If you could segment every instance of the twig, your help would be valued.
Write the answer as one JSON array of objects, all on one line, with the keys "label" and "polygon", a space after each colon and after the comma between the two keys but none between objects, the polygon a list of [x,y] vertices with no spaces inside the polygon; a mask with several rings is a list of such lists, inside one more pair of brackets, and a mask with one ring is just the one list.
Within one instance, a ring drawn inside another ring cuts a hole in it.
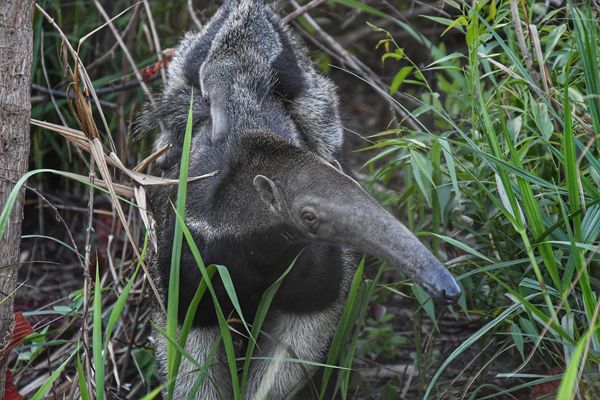
[{"label": "twig", "polygon": [[[113,94],[118,92],[125,91],[131,89],[136,88],[140,85],[138,79],[134,80],[129,80],[117,85],[112,85],[99,88],[94,90],[98,96]],[[65,98],[73,98],[73,94],[72,91],[67,92],[54,89],[36,84],[32,84],[31,88],[37,92],[47,94],[50,96]],[[150,82],[157,79],[158,76],[154,76],[146,80],[146,82]],[[67,124],[63,122],[64,126]]]},{"label": "twig", "polygon": [[513,23],[518,44],[519,47],[527,68],[532,77],[535,75],[535,70],[533,69],[533,65],[527,46],[521,25],[520,15],[519,14],[517,0],[510,0],[511,12]]},{"label": "twig", "polygon": [[[92,69],[101,64],[107,59],[112,58],[114,52],[119,45],[118,41],[115,41],[109,50],[95,60],[87,66],[88,69]],[[123,30],[120,36],[123,38],[127,35],[132,27],[133,27],[141,8],[139,3],[134,5],[132,15],[126,26]]]},{"label": "twig", "polygon": [[[306,13],[305,18],[308,23],[328,46],[339,56],[343,63],[363,77],[367,82],[377,88],[386,88],[386,90],[377,90],[378,94],[387,93],[388,88],[374,72],[367,66],[347,51],[332,37],[328,34]],[[414,122],[411,116],[400,107],[388,96],[382,96],[394,110],[397,114],[404,118],[409,126],[414,130],[419,130],[419,126]],[[290,2],[297,10],[301,8],[295,0],[290,0]]]},{"label": "twig", "polygon": [[[90,347],[88,334],[88,318],[87,318],[90,300],[90,289],[92,286],[92,280],[89,272],[91,265],[91,240],[93,228],[94,204],[94,198],[95,192],[93,186],[90,185],[88,191],[88,219],[84,249],[85,249],[84,266],[83,272],[84,276],[84,300],[82,314],[81,334],[84,345],[86,376],[89,377],[93,376],[92,373]],[[89,182],[94,185],[95,171],[94,165],[95,161],[93,156],[90,157]],[[91,394],[93,391],[91,380],[87,379],[88,390]]]},{"label": "twig", "polygon": [[187,5],[188,11],[192,20],[196,26],[198,30],[202,30],[203,26],[203,25],[196,14],[193,7],[192,0],[187,0]]},{"label": "twig", "polygon": [[[132,69],[134,74],[140,85],[144,93],[148,99],[152,108],[156,108],[156,102],[149,89],[137,68],[136,64],[127,47],[112,22],[113,19],[124,13],[127,9],[112,19],[108,16],[106,12],[98,0],[94,0],[94,3],[108,25],[116,39]],[[159,121],[160,131],[165,132],[165,128],[163,122]],[[115,151],[114,145],[112,150]]]},{"label": "twig", "polygon": [[308,11],[320,5],[326,1],[324,0],[313,0],[308,3],[303,6],[302,6],[286,16],[281,20],[285,23],[288,23],[295,19],[304,14]]},{"label": "twig", "polygon": [[115,37],[125,56],[131,67],[133,72],[141,87],[144,93],[153,107],[156,105],[155,99],[148,88],[141,75],[137,68],[136,64],[127,47],[123,41],[112,21],[100,3],[96,0],[94,2],[99,12],[107,23],[109,28]]},{"label": "twig", "polygon": [[65,228],[67,235],[72,246],[75,251],[75,253],[82,269],[85,269],[85,265],[78,248],[77,244],[69,227],[59,212],[57,207],[46,197],[35,188],[29,185],[25,185],[26,189],[34,193],[39,197],[42,202],[46,203],[49,208],[53,211],[55,217]]},{"label": "twig", "polygon": [[[149,21],[150,29],[155,50],[159,62],[162,62],[163,57],[162,56],[162,52],[160,43],[153,17],[150,7],[147,0],[143,0],[144,8]],[[160,70],[163,82],[166,82],[166,74],[164,68],[161,68]]]},{"label": "twig", "polygon": [[[40,37],[40,60],[45,81],[47,86],[47,91],[49,95],[54,108],[59,118],[63,125],[67,125],[64,117],[60,109],[56,103],[53,92],[50,86],[50,82],[45,62],[44,49],[45,49],[44,42],[44,31],[42,31]],[[40,88],[46,89],[46,88],[40,86]]]},{"label": "twig", "polygon": [[[448,18],[452,18],[452,15],[444,10],[445,1],[440,1],[433,4],[429,4],[425,2],[417,0],[412,0],[410,9],[403,11],[398,10],[395,6],[388,1],[384,0],[383,4],[387,5],[390,10],[400,18],[405,20],[409,17],[422,14],[433,11]],[[414,8],[415,4],[418,4],[422,7]]]},{"label": "twig", "polygon": [[[35,7],[54,28],[58,33],[74,61],[75,65],[75,70],[80,72],[83,79],[84,89],[89,92],[94,100],[94,103],[100,116],[106,133],[109,139],[110,144],[113,150],[115,149],[109,127],[98,98],[93,87],[91,79],[80,58],[77,51],[75,51],[67,37],[54,20],[39,4],[35,3]],[[79,46],[84,41],[92,34],[101,28],[101,27],[79,40]],[[67,63],[66,68],[69,68]],[[67,69],[66,73],[70,71]]]},{"label": "twig", "polygon": [[550,95],[549,91],[548,78],[545,72],[545,65],[538,34],[537,27],[533,24],[529,24],[529,30],[531,34],[531,38],[533,43],[535,52],[534,53],[536,56],[539,68],[541,79],[544,86],[544,90],[547,96]]}]

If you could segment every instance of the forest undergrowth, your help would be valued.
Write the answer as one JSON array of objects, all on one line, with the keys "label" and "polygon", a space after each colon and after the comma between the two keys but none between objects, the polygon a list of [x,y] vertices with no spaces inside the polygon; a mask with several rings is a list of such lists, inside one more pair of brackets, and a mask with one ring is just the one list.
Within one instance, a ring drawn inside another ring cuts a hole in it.
[{"label": "forest undergrowth", "polygon": [[[358,266],[348,301],[326,362],[323,377],[342,399],[600,399],[600,258],[600,145],[600,4],[594,0],[580,2],[508,0],[421,2],[336,0],[310,3],[317,6],[295,13],[299,5],[294,0],[279,2],[293,29],[311,46],[311,55],[324,74],[329,74],[340,88],[349,145],[347,157],[361,183],[430,247],[458,278],[464,293],[455,307],[436,306],[424,291],[370,257]],[[149,399],[162,397],[154,360],[149,304],[156,288],[147,274],[145,255],[153,246],[146,196],[148,185],[173,183],[148,175],[153,159],[151,137],[133,141],[136,118],[145,102],[152,104],[162,86],[175,45],[185,31],[202,25],[219,5],[213,1],[48,1],[35,5],[30,172],[17,183],[27,188],[21,266],[4,265],[0,268],[19,268],[19,289],[13,293],[18,326],[28,336],[16,341],[8,358],[13,384],[24,398]],[[178,332],[173,324],[157,328],[169,339],[169,383],[175,385],[186,329]],[[199,253],[195,256],[205,278],[196,296],[210,295],[212,279],[229,279],[225,266],[204,266]],[[220,324],[224,346],[234,346],[238,319],[222,314]],[[184,225],[178,226],[178,246],[195,247]],[[1,208],[0,233],[1,237],[16,194]],[[183,214],[185,187],[182,183],[175,213]],[[276,284],[264,295],[263,315],[276,289]],[[245,384],[243,371],[235,394],[241,399]],[[239,360],[229,357],[229,367],[235,375]]]}]

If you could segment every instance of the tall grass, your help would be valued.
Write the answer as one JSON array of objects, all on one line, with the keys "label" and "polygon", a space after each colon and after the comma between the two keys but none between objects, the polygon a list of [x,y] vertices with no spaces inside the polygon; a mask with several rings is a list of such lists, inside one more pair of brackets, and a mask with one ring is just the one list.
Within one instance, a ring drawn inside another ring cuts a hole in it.
[{"label": "tall grass", "polygon": [[[564,372],[558,398],[598,396],[599,359],[598,280],[598,172],[598,149],[594,141],[598,130],[597,102],[600,93],[598,63],[598,19],[591,7],[572,5],[545,15],[537,15],[536,29],[529,28],[528,40],[532,49],[536,39],[546,48],[541,54],[531,53],[539,68],[527,68],[519,51],[516,25],[523,22],[511,19],[508,2],[500,3],[489,1],[472,5],[453,3],[454,19],[431,18],[437,23],[464,36],[466,51],[464,55],[443,54],[443,47],[430,46],[433,63],[410,76],[414,83],[429,90],[413,98],[433,117],[433,129],[405,133],[401,138],[387,139],[378,146],[386,160],[376,160],[375,180],[401,168],[417,183],[418,190],[403,200],[408,205],[405,218],[411,214],[430,215],[427,225],[433,232],[452,231],[452,239],[441,237],[449,246],[457,246],[472,256],[463,258],[464,269],[473,271],[462,275],[461,283],[467,290],[467,313],[484,301],[495,306],[489,322],[455,349],[433,375],[424,394],[425,399],[441,395],[439,376],[478,340],[493,337],[500,343],[512,342],[521,355],[521,362],[496,377],[506,380],[505,388],[489,389],[488,398],[498,397],[539,384],[539,378],[529,378],[520,371],[533,371],[542,375],[555,366]],[[398,69],[400,73],[413,62],[402,56]],[[389,33],[384,40],[397,46]],[[392,47],[387,53],[405,54]],[[470,244],[456,244],[468,236]],[[440,158],[440,147],[445,148],[444,159]],[[515,378],[526,382],[516,387]]]}]

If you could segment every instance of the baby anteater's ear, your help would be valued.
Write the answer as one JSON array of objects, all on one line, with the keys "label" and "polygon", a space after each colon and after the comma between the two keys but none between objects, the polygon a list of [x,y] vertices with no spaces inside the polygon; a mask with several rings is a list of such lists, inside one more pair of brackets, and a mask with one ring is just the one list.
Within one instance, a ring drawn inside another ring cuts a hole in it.
[{"label": "baby anteater's ear", "polygon": [[214,143],[226,137],[230,130],[231,126],[229,118],[227,111],[226,105],[217,99],[215,99],[211,102],[210,111],[212,121],[212,125],[211,140]]}]

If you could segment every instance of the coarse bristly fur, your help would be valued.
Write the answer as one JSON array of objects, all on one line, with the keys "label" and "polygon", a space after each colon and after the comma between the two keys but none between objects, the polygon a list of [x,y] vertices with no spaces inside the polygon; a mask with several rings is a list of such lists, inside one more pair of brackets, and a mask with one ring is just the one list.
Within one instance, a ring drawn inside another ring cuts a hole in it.
[{"label": "coarse bristly fur", "polygon": [[[297,261],[277,292],[257,343],[256,359],[250,365],[247,399],[281,399],[314,377],[314,363],[323,362],[345,301],[352,274],[358,262],[354,249],[379,255],[404,269],[431,293],[448,301],[456,300],[461,290],[448,272],[423,245],[344,172],[341,157],[343,138],[334,85],[314,69],[305,49],[269,7],[259,0],[227,0],[202,31],[185,34],[169,66],[168,80],[156,108],[148,111],[141,119],[147,131],[160,123],[165,128],[155,139],[155,147],[173,146],[156,164],[164,177],[178,178],[183,135],[193,91],[193,131],[189,173],[191,177],[218,171],[214,177],[188,183],[185,221],[206,263],[220,264],[228,267],[245,320],[252,321],[264,291],[275,282],[298,255]],[[232,398],[231,382],[223,347],[218,346],[211,365],[204,364],[220,335],[212,299],[207,294],[202,298],[185,348],[204,368],[200,372],[184,357],[175,387],[175,399],[187,398],[196,389],[196,399]],[[163,187],[153,190],[150,197],[156,223],[158,249],[152,257],[152,270],[164,303],[166,303],[175,219],[170,205],[176,198],[176,188]],[[179,323],[183,320],[201,277],[188,246],[183,245],[179,295]],[[227,317],[235,312],[222,282],[216,277],[213,282],[220,306]],[[156,332],[157,358],[162,378],[166,383],[166,339]],[[165,318],[156,306],[155,323],[164,327]],[[305,390],[301,398],[310,398],[315,390]],[[305,360],[309,363],[292,362],[288,359]]]},{"label": "coarse bristly fur", "polygon": [[[237,204],[235,199],[219,195],[218,180],[230,178],[242,181],[243,170],[253,170],[246,161],[258,165],[277,157],[283,161],[306,156],[300,149],[312,151],[317,162],[340,160],[342,152],[342,126],[338,113],[338,101],[333,84],[315,70],[305,49],[273,12],[259,1],[226,1],[201,32],[188,32],[178,46],[169,67],[167,82],[157,106],[142,117],[143,129],[151,129],[161,122],[165,128],[155,139],[155,148],[172,145],[171,150],[157,162],[164,176],[177,178],[189,102],[193,95],[192,113],[194,125],[190,176],[219,170],[215,179],[190,184],[186,220],[207,263],[215,262],[229,267],[246,318],[251,318],[262,293],[284,270],[306,243],[298,243],[265,263],[241,252],[260,253],[263,247],[290,241],[283,236],[297,234],[280,227],[270,234],[274,240],[247,240],[242,250],[239,242],[261,228],[252,222],[258,220],[257,215],[250,219],[232,215],[252,208],[246,201]],[[277,299],[264,326],[255,356],[273,359],[252,362],[247,398],[280,399],[300,383],[311,378],[315,368],[298,363],[283,363],[282,358],[295,358],[321,362],[326,352],[344,301],[351,271],[357,264],[355,255],[342,247],[318,244],[310,246],[294,268],[302,272],[289,277],[288,282],[299,278],[310,269],[315,270],[306,294],[300,289],[291,292],[292,301],[285,307],[277,307],[283,296]],[[175,190],[160,190],[153,193],[159,248],[153,260],[154,274],[166,302],[174,219],[168,212],[168,198],[175,199]],[[188,339],[186,349],[201,365],[219,334],[212,303],[206,295]],[[231,398],[230,378],[224,354],[221,348],[194,398],[201,399]],[[183,251],[180,314],[182,320],[199,281],[199,273],[188,251]],[[175,399],[186,398],[201,374],[183,357],[174,394]],[[221,198],[232,203],[220,207],[234,211],[226,218],[212,218],[201,211],[210,199]],[[156,332],[157,360],[161,374],[166,382],[166,339]],[[216,288],[226,315],[231,306],[222,286],[215,280]],[[310,264],[328,263],[339,264],[327,270],[319,271]],[[254,279],[255,271],[250,264],[272,270]],[[267,132],[277,137],[274,143],[258,136]],[[164,327],[164,318],[157,310],[154,322]],[[257,214],[268,213],[262,203],[255,207]],[[222,250],[238,252],[234,257],[222,256]],[[300,303],[305,310],[296,311],[291,303]],[[263,160],[256,158],[258,151],[262,152]],[[289,283],[279,289],[284,294]],[[304,304],[306,295],[313,298]]]}]

